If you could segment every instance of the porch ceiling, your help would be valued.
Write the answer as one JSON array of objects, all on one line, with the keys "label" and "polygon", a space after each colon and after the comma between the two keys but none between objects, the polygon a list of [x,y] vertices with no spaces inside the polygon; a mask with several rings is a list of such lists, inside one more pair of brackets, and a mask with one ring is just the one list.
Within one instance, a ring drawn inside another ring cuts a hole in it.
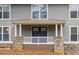
[{"label": "porch ceiling", "polygon": [[27,19],[24,19],[20,20],[12,20],[12,23],[15,24],[19,24],[32,25],[47,25],[60,24],[64,24],[65,22],[65,20],[57,20],[53,19],[47,20],[33,20]]}]

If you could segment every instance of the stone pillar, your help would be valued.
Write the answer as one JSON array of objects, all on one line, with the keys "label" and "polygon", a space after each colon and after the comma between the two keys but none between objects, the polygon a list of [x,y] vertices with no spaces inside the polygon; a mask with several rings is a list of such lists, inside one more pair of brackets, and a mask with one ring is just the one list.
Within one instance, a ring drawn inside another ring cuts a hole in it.
[{"label": "stone pillar", "polygon": [[14,37],[13,46],[13,50],[17,50],[18,51],[23,49],[23,37]]},{"label": "stone pillar", "polygon": [[55,41],[54,46],[54,53],[56,54],[63,55],[64,53],[64,40],[63,42],[64,38],[62,37],[54,37],[54,43]]}]

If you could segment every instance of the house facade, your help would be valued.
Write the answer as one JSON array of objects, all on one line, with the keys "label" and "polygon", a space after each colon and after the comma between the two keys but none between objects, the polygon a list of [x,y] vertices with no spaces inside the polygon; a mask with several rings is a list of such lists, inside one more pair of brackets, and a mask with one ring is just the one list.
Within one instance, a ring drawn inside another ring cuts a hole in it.
[{"label": "house facade", "polygon": [[[40,50],[40,48],[45,47],[45,49],[53,49],[53,44],[55,44],[54,36],[55,37],[63,37],[64,43],[65,44],[71,44],[75,43],[75,44],[79,43],[79,30],[78,32],[79,28],[79,13],[78,8],[79,10],[79,5],[77,4],[78,5],[62,4],[13,4],[9,5],[0,5],[0,44],[6,44],[4,45],[10,44],[14,44],[14,46],[19,44],[21,46],[28,48],[32,47],[32,49],[35,45],[35,47],[37,46]],[[20,40],[18,41],[18,38]],[[21,43],[17,43],[19,42],[20,42]],[[50,48],[51,46],[52,48]]]}]

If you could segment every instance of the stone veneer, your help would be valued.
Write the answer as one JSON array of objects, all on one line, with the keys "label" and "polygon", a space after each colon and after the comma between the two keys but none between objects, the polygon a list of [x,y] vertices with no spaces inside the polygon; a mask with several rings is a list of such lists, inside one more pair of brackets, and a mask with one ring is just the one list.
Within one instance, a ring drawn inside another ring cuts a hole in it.
[{"label": "stone veneer", "polygon": [[1,45],[0,43],[0,48],[11,48],[12,50],[12,44],[6,43],[2,43]]},{"label": "stone veneer", "polygon": [[79,55],[79,44],[64,44],[64,50],[66,55]]},{"label": "stone veneer", "polygon": [[15,37],[13,43],[13,50],[18,50],[18,51],[23,49],[23,37]]},{"label": "stone veneer", "polygon": [[64,42],[63,39],[64,41],[63,37],[54,37],[54,53],[57,54],[64,54]]}]

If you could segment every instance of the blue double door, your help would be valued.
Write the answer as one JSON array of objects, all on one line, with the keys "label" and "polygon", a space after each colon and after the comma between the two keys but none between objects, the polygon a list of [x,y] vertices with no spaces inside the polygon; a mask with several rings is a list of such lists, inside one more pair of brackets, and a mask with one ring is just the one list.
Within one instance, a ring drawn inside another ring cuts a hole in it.
[{"label": "blue double door", "polygon": [[32,27],[32,36],[47,36],[47,27]]}]

